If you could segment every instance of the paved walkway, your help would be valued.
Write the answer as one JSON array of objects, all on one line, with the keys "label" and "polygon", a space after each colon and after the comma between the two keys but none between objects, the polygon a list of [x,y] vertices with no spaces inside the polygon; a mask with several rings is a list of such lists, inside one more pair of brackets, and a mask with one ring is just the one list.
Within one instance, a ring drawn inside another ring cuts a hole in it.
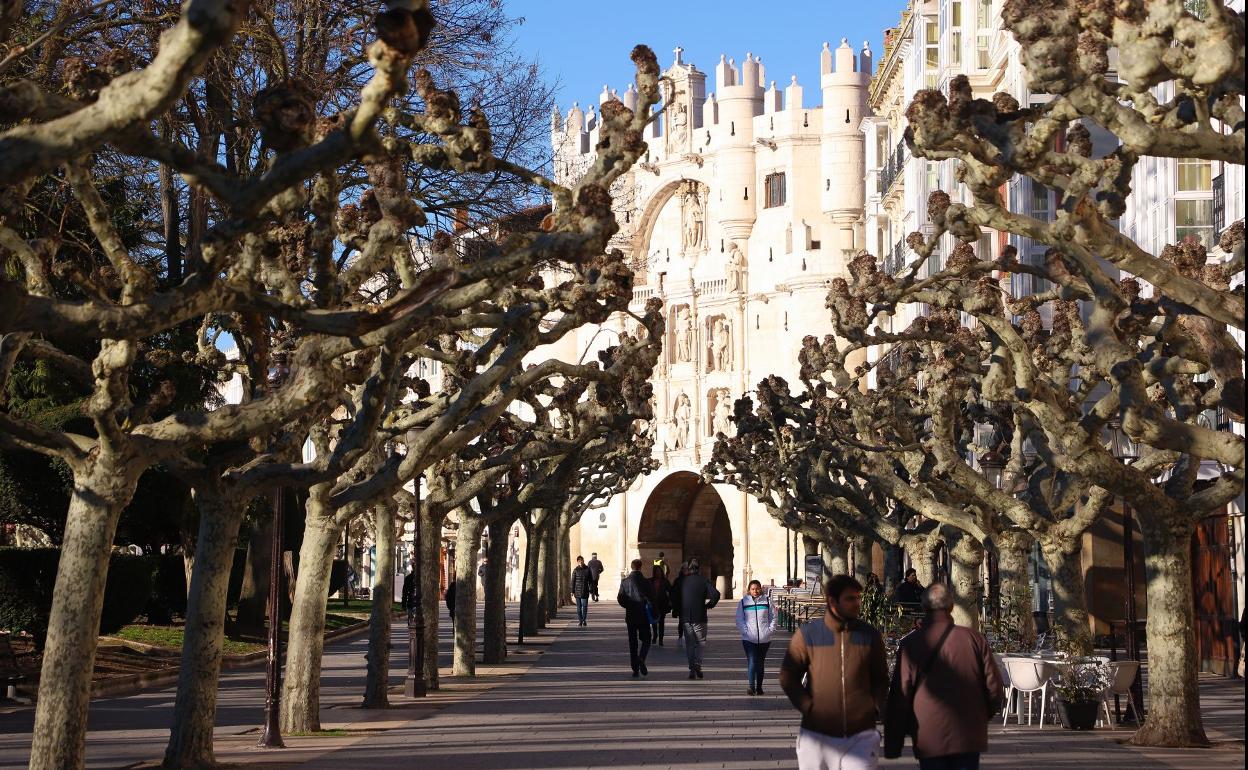
[{"label": "paved walkway", "polygon": [[[418,704],[395,696],[397,707],[383,712],[357,709],[362,683],[364,639],[335,645],[326,663],[324,725],[342,730],[326,737],[289,737],[290,750],[268,751],[253,748],[258,720],[259,672],[238,672],[225,676],[218,759],[250,767],[355,768],[450,768],[454,770],[612,768],[748,769],[793,768],[797,719],[775,683],[777,666],[787,642],[787,634],[779,635],[769,657],[767,696],[746,696],[743,655],[732,629],[731,606],[713,610],[705,680],[691,682],[674,634],[650,653],[648,678],[632,680],[619,607],[606,602],[591,605],[590,626],[568,625],[567,610],[536,646],[514,656],[507,666],[483,670],[476,683],[447,681],[447,689]],[[1200,768],[1243,767],[1243,681],[1202,678],[1205,714],[1216,749],[1195,751],[1140,750],[1119,745],[1129,731],[1070,732],[1049,724],[1043,728],[993,725],[985,768]],[[156,693],[100,703],[92,710],[91,767],[137,767],[160,756],[166,733],[159,729],[132,730],[135,721],[166,724],[169,695]],[[19,736],[0,735],[0,767],[16,767],[14,751],[29,745],[29,732]],[[405,647],[395,647],[396,692],[406,661]],[[910,756],[883,767],[915,767]],[[14,724],[0,719],[0,733],[8,733]],[[255,679],[249,683],[230,681],[240,675]]]}]

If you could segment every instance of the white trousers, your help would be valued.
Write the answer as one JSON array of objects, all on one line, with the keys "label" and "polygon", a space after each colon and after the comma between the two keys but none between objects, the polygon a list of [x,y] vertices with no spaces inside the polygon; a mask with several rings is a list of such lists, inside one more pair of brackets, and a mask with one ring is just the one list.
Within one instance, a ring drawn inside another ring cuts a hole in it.
[{"label": "white trousers", "polygon": [[799,770],[877,770],[881,734],[873,728],[845,738],[832,737],[800,728],[797,740],[797,754]]}]

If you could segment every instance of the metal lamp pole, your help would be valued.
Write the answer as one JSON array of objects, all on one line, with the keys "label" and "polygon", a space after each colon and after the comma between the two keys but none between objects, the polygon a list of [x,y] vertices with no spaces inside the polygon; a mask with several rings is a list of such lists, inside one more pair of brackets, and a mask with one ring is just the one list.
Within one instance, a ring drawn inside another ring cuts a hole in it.
[{"label": "metal lamp pole", "polygon": [[[1126,588],[1125,606],[1126,622],[1125,652],[1130,660],[1141,661],[1136,631],[1137,617],[1134,560],[1134,533],[1133,512],[1125,497],[1122,501],[1123,529],[1123,560]],[[1127,465],[1139,455],[1133,441],[1117,421],[1109,423],[1110,439],[1110,449],[1115,458]],[[1137,708],[1143,708],[1142,678],[1138,667],[1136,676],[1131,685],[1131,693]],[[1133,716],[1138,716],[1132,709]]]},{"label": "metal lamp pole", "polygon": [[280,727],[281,671],[281,641],[280,637],[281,617],[281,606],[280,597],[283,548],[282,538],[285,502],[284,492],[280,487],[274,495],[268,609],[268,652],[267,663],[265,716],[263,733],[257,745],[266,748],[284,748]]},{"label": "metal lamp pole", "polygon": [[410,698],[426,696],[426,684],[423,669],[425,653],[423,599],[421,561],[421,511],[420,492],[421,478],[418,474],[415,480],[415,490],[413,548],[412,562],[413,574],[413,589],[407,609],[407,622],[409,634],[409,665],[404,687],[404,695]]}]

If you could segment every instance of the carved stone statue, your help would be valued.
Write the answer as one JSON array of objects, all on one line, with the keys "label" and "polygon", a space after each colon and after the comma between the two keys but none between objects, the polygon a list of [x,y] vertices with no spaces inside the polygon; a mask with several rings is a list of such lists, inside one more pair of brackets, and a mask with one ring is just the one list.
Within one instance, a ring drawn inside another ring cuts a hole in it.
[{"label": "carved stone statue", "polygon": [[677,152],[687,147],[687,140],[689,125],[689,106],[682,100],[674,105],[670,114],[670,130],[668,136],[668,146],[669,152]]},{"label": "carved stone statue", "polygon": [[729,321],[724,318],[719,318],[714,321],[712,332],[712,351],[713,371],[728,371],[732,365],[732,352],[731,329]]},{"label": "carved stone statue", "polygon": [[682,209],[684,216],[682,235],[682,245],[687,252],[702,248],[704,239],[704,228],[705,212],[701,194],[696,185],[691,185],[690,189],[685,194],[682,201]]},{"label": "carved stone statue", "polygon": [[731,435],[731,419],[732,414],[731,397],[727,387],[717,390],[717,397],[712,422],[712,432],[716,434],[721,433],[725,435]]},{"label": "carved stone statue", "polygon": [[674,434],[673,448],[678,449],[683,449],[689,446],[689,431],[692,414],[691,403],[687,395],[682,391],[676,400],[673,412]]},{"label": "carved stone statue", "polygon": [[692,362],[692,351],[694,331],[692,318],[688,306],[681,306],[677,312],[677,320],[675,325],[676,357],[676,362]]},{"label": "carved stone statue", "polygon": [[734,241],[729,241],[728,250],[727,278],[729,292],[745,291],[745,276],[746,268],[745,257],[738,244]]}]

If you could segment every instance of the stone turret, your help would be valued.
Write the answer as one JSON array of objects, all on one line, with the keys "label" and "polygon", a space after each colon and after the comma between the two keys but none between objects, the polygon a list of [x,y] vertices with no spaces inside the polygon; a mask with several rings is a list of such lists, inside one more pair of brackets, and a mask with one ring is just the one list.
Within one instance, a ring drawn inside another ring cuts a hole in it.
[{"label": "stone turret", "polygon": [[[825,43],[821,61],[821,84],[823,96],[822,169],[824,180],[822,195],[822,211],[834,227],[834,242],[830,245],[836,254],[864,246],[859,222],[865,201],[862,181],[865,177],[865,138],[860,129],[861,120],[868,114],[867,98],[870,73],[860,68],[860,60],[844,37],[834,53]],[[870,62],[870,51],[864,46],[862,62]]]}]

